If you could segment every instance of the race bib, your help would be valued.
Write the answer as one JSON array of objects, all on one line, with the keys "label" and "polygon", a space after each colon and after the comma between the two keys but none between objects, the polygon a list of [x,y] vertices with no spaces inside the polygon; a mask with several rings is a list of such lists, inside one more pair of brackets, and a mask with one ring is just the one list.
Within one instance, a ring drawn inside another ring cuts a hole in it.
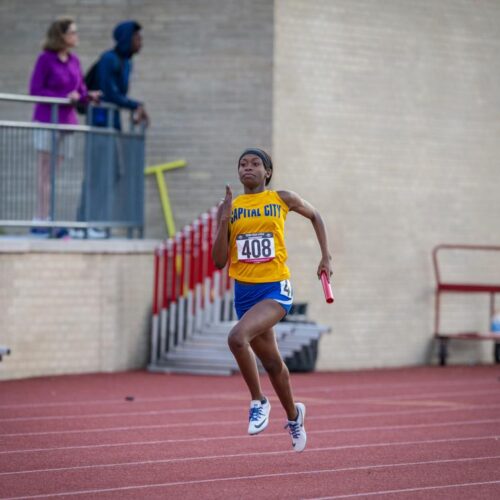
[{"label": "race bib", "polygon": [[275,258],[275,246],[273,233],[263,233],[241,234],[236,237],[236,241],[239,261],[249,263],[261,263],[270,261]]},{"label": "race bib", "polygon": [[291,299],[293,298],[292,286],[289,280],[283,280],[281,281],[280,282],[280,291],[281,295],[283,295]]}]

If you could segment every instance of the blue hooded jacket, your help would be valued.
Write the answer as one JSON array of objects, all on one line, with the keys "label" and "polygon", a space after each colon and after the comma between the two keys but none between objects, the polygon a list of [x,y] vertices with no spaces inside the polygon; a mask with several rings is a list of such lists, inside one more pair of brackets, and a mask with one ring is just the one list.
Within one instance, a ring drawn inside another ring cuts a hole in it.
[{"label": "blue hooded jacket", "polygon": [[[130,76],[132,71],[132,38],[135,32],[141,29],[140,24],[133,20],[122,22],[116,26],[113,32],[113,36],[116,42],[115,48],[107,51],[102,54],[97,67],[97,77],[99,88],[103,92],[102,101],[113,103],[120,107],[135,110],[141,103],[127,97]],[[101,108],[95,108],[92,118],[92,125],[104,127],[107,126],[107,111]],[[119,130],[121,129],[119,112],[114,112],[114,127]]]}]

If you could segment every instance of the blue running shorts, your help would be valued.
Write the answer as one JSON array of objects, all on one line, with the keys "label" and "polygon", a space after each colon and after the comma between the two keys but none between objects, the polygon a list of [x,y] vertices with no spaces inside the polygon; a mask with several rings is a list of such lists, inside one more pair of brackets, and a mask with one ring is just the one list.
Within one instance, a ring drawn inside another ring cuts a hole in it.
[{"label": "blue running shorts", "polygon": [[243,284],[236,281],[234,286],[235,308],[238,318],[239,319],[252,307],[259,302],[268,299],[274,300],[282,306],[286,313],[288,313],[293,303],[293,292],[291,284],[289,280],[283,280],[275,282],[251,284]]}]

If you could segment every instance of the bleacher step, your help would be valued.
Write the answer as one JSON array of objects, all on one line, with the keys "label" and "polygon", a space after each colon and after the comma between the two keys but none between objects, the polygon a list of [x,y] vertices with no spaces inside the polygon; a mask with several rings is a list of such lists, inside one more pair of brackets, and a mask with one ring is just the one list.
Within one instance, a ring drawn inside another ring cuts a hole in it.
[{"label": "bleacher step", "polygon": [[[238,366],[228,346],[227,341],[228,334],[236,323],[234,320],[204,326],[201,330],[196,332],[173,349],[163,354],[155,364],[148,367],[149,371],[156,371],[168,373],[187,373],[213,375],[228,375],[238,371]],[[304,366],[314,368],[315,358],[317,354],[317,343],[322,334],[330,332],[330,328],[310,322],[295,321],[279,322],[274,328],[280,353],[289,367],[299,367]],[[258,362],[259,371],[263,371],[262,365]]]},{"label": "bleacher step", "polygon": [[230,369],[226,369],[208,366],[204,367],[187,365],[177,366],[169,364],[169,365],[156,364],[152,365],[150,364],[148,367],[148,371],[155,373],[176,373],[183,374],[206,375],[214,375],[227,376],[232,374],[234,372]]}]

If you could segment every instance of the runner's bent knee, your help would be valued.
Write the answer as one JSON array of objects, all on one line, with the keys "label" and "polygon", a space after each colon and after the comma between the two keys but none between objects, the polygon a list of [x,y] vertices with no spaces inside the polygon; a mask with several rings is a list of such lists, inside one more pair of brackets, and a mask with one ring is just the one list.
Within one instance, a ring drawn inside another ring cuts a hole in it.
[{"label": "runner's bent knee", "polygon": [[239,329],[237,324],[231,331],[228,336],[228,344],[231,350],[239,350],[244,348],[248,346],[249,342],[244,333],[240,328]]},{"label": "runner's bent knee", "polygon": [[264,368],[268,374],[272,376],[281,374],[286,368],[286,366],[282,360],[277,358],[271,359],[262,359],[260,360]]}]

